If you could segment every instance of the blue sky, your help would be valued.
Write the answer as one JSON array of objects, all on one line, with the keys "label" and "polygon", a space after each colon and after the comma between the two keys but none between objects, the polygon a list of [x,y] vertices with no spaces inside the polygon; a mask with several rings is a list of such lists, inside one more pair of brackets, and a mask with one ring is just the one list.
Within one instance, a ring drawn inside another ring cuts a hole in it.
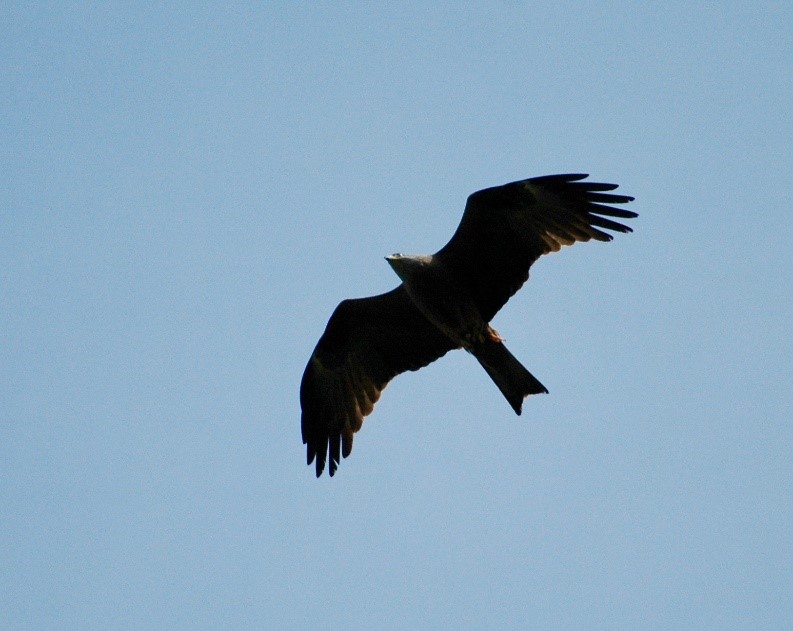
[{"label": "blue sky", "polygon": [[[0,556],[0,625],[4,628],[788,628],[793,626],[793,404],[791,256],[793,12],[787,3],[479,3],[474,5],[407,3],[380,9],[368,3],[8,4],[0,8]],[[382,257],[393,252],[431,252],[446,243],[472,191],[528,176],[585,171],[636,196],[634,231],[607,244],[581,244],[538,261],[530,281],[493,321],[515,354],[551,391],[527,400],[517,418],[473,358],[460,351],[391,383],[334,478],[315,479],[300,441],[298,389],[303,367],[339,300],[382,292],[399,282]]]}]

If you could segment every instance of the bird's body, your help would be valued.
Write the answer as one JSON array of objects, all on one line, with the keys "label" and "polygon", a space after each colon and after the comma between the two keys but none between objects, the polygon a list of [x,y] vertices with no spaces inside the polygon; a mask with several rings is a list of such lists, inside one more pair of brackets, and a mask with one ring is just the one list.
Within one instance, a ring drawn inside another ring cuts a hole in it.
[{"label": "bird's body", "polygon": [[400,278],[407,293],[412,302],[427,319],[459,347],[470,349],[471,341],[484,336],[489,326],[482,318],[470,293],[448,268],[432,255],[410,255],[395,254],[385,258]]},{"label": "bird's body", "polygon": [[500,335],[483,318],[464,280],[460,278],[450,266],[445,265],[441,257],[432,255],[405,256],[399,253],[385,258],[402,281],[408,296],[420,312],[458,348],[463,348],[475,357],[497,385],[517,414],[521,413],[522,400],[528,395],[547,392],[546,388],[523,367],[506,348]]},{"label": "bird's body", "polygon": [[506,348],[501,338],[488,322],[527,279],[530,265],[540,256],[577,241],[612,240],[602,228],[629,233],[630,228],[605,217],[633,218],[636,213],[603,205],[633,201],[631,197],[606,193],[617,185],[579,181],[588,176],[575,174],[532,178],[480,191],[469,196],[461,223],[449,243],[433,255],[393,255],[385,258],[403,282],[388,294],[341,302],[334,312],[307,365],[300,388],[303,442],[307,445],[307,463],[316,460],[316,475],[321,475],[329,452],[332,476],[341,457],[351,453],[354,432],[358,431],[388,381],[405,370],[418,370],[453,349],[463,348],[475,356],[518,415],[525,396],[548,391]]}]

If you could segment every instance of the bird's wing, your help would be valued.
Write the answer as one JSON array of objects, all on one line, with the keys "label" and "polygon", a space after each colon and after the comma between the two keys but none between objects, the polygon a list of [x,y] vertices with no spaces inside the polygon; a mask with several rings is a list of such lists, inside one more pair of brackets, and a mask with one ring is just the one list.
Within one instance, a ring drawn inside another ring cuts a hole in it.
[{"label": "bird's wing", "polygon": [[636,217],[637,213],[609,206],[633,201],[633,197],[607,193],[618,185],[583,181],[588,176],[584,174],[567,174],[532,178],[478,191],[469,196],[461,222],[451,239],[435,256],[452,269],[466,283],[485,321],[489,321],[528,278],[529,267],[542,255],[559,250],[562,246],[592,239],[610,242],[612,235],[603,231],[631,232],[631,228],[606,217],[626,219]]},{"label": "bird's wing", "polygon": [[354,432],[358,431],[388,382],[397,375],[408,370],[417,370],[437,359],[453,348],[454,344],[425,318],[412,302],[401,285],[388,293],[360,299],[343,300],[336,308],[314,350],[303,375],[300,389],[302,438],[307,447],[307,464],[316,460],[316,476],[320,477],[330,453],[330,476],[334,474],[341,456],[346,458],[351,452]]}]

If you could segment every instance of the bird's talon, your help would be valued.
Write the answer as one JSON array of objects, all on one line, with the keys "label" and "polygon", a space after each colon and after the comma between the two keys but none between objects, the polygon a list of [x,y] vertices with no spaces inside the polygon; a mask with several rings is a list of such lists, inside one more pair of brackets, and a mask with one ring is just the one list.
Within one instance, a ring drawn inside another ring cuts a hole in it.
[{"label": "bird's talon", "polygon": [[503,343],[504,339],[496,330],[491,327],[488,327],[487,332],[487,337],[492,341],[498,343]]}]

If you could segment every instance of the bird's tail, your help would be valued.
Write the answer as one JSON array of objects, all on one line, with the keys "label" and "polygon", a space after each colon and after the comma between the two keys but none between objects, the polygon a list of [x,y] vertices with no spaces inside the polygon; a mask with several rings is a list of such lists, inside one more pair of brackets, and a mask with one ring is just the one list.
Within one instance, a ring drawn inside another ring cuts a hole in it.
[{"label": "bird's tail", "polygon": [[527,396],[532,394],[547,393],[548,391],[510,352],[503,343],[486,336],[484,340],[472,349],[473,354],[505,397],[516,413],[520,416],[523,399]]}]

